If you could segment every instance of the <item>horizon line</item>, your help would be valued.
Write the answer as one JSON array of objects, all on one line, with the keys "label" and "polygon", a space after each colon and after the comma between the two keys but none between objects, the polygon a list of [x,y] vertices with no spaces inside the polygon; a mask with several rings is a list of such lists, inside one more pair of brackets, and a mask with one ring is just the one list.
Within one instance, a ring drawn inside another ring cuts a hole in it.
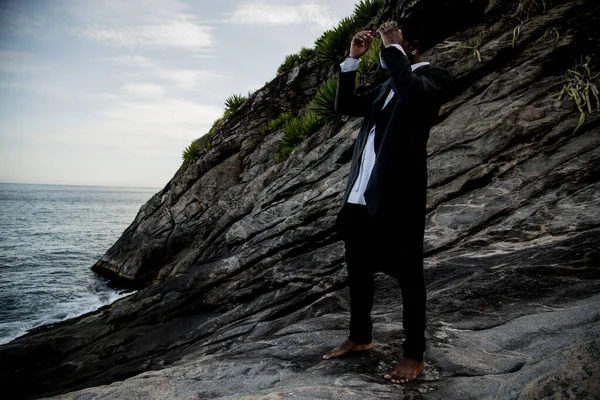
[{"label": "horizon line", "polygon": [[8,184],[31,185],[39,185],[62,186],[77,186],[90,187],[123,188],[149,189],[155,189],[162,190],[162,187],[142,186],[136,186],[114,185],[87,184],[78,184],[56,183],[45,183],[23,182],[14,182],[0,181],[0,184]]}]

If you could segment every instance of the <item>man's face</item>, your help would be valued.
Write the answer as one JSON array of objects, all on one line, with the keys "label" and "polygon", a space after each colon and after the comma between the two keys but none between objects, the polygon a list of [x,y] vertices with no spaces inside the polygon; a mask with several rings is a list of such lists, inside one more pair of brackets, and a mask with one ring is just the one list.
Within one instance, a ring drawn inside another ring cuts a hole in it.
[{"label": "man's face", "polygon": [[412,51],[417,50],[418,52],[418,45],[419,47],[418,41],[414,41],[408,40],[403,38],[400,44],[405,51],[405,52],[410,60],[411,60],[416,56],[412,54]]},{"label": "man's face", "polygon": [[406,54],[409,55],[411,50],[413,50],[408,47],[411,47],[411,42],[405,39],[404,38],[400,44],[405,51]]},{"label": "man's face", "polygon": [[[409,48],[411,47],[411,41],[408,40],[403,37],[403,38],[400,44],[405,51],[406,54],[409,55],[409,59],[411,57],[410,52],[413,49]],[[399,28],[401,31],[403,27],[401,26]]]}]

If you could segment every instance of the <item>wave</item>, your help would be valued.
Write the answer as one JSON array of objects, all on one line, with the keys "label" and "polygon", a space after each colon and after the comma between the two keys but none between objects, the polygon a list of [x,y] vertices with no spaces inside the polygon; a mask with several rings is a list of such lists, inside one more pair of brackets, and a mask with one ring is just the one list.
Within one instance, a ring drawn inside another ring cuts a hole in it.
[{"label": "wave", "polygon": [[95,311],[104,306],[111,304],[117,300],[135,293],[134,291],[120,292],[116,291],[95,293],[91,292],[86,295],[81,293],[71,301],[54,304],[52,308],[53,311],[37,319],[15,321],[0,323],[0,345],[8,343],[24,335],[33,329],[41,326],[60,322],[75,318],[87,313]]}]

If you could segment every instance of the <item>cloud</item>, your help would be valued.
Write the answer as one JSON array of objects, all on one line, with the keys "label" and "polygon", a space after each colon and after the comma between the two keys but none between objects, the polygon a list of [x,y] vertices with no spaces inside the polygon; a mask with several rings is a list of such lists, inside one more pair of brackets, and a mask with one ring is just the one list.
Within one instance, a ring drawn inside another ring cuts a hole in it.
[{"label": "cloud", "polygon": [[47,30],[48,26],[56,27],[55,24],[50,23],[47,19],[40,16],[33,10],[30,7],[29,9],[20,4],[14,4],[9,6],[8,4],[2,4],[0,7],[0,28],[9,30],[19,34],[36,34],[43,30]]},{"label": "cloud", "polygon": [[74,16],[75,23],[70,30],[78,36],[99,43],[132,49],[147,48],[171,48],[188,50],[206,50],[214,47],[216,43],[211,27],[200,22],[196,16],[190,12],[190,6],[181,1],[173,0],[108,0],[91,2],[86,0],[74,0],[65,7],[65,12]]},{"label": "cloud", "polygon": [[227,76],[211,71],[199,69],[188,69],[166,68],[158,64],[143,56],[137,55],[122,55],[108,59],[119,64],[127,66],[131,68],[137,69],[136,74],[145,74],[148,78],[157,79],[171,83],[177,89],[185,91],[197,91],[203,88],[205,85],[227,80]]},{"label": "cloud", "polygon": [[41,80],[19,80],[21,81],[4,82],[0,82],[0,88],[14,89],[27,91],[39,95],[48,96],[56,98],[69,99],[75,97],[82,97],[82,93],[73,88]]},{"label": "cloud", "polygon": [[[222,115],[224,107],[199,103],[193,100],[177,97],[180,93],[173,93],[171,83],[159,84],[153,81],[141,81],[138,73],[137,82],[126,82],[118,89],[98,96],[104,105],[99,107],[82,122],[69,125],[60,122],[56,125],[48,124],[43,131],[13,131],[11,135],[34,140],[40,142],[52,142],[88,146],[125,155],[148,156],[162,155],[169,156],[178,155],[194,139],[208,132],[214,121]],[[141,65],[147,68],[156,68],[155,64],[142,57],[128,57],[121,60],[132,65]]]},{"label": "cloud", "polygon": [[75,28],[75,34],[102,43],[107,43],[129,48],[152,47],[164,48],[169,47],[174,48],[203,50],[215,46],[215,41],[211,33],[212,28],[201,25],[182,16],[175,20],[166,21],[123,28],[117,28],[109,26],[96,24],[89,24]]},{"label": "cloud", "polygon": [[40,71],[39,59],[34,56],[33,54],[25,52],[5,50],[0,50],[0,73],[25,74],[34,74]]},{"label": "cloud", "polygon": [[13,132],[9,135],[32,139],[40,142],[44,141],[85,145],[103,149],[109,148],[122,154],[143,155],[142,156],[179,154],[194,139],[208,132],[214,120],[222,114],[222,107],[209,106],[189,101],[159,96],[158,92],[142,98],[131,92],[131,87],[125,86],[120,94],[115,96],[109,107],[98,112],[84,123],[69,127],[49,127],[43,132]]},{"label": "cloud", "polygon": [[257,1],[249,1],[238,6],[230,16],[226,22],[238,24],[257,25],[270,25],[274,26],[278,25],[305,24],[325,28],[333,26],[338,21],[329,12],[328,6],[310,3],[308,4],[282,4],[279,2]]},{"label": "cloud", "polygon": [[122,55],[110,58],[108,59],[125,66],[149,69],[156,67],[156,64],[152,62],[147,58],[143,56],[139,55],[135,55],[125,54],[127,55]]},{"label": "cloud", "polygon": [[126,94],[135,97],[146,97],[160,96],[165,95],[166,91],[164,87],[159,85],[147,83],[136,83],[134,84],[128,84],[123,86],[121,90]]}]

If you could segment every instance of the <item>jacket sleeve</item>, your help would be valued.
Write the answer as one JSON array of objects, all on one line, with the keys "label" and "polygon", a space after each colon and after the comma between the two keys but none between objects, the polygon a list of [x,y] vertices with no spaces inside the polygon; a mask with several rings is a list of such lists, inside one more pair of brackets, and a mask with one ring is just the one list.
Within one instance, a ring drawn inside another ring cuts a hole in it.
[{"label": "jacket sleeve", "polygon": [[335,99],[335,108],[336,112],[345,115],[357,117],[361,117],[367,116],[374,101],[377,97],[382,85],[379,85],[365,93],[360,95],[355,94],[356,71],[339,72],[337,89]]},{"label": "jacket sleeve", "polygon": [[428,74],[419,75],[413,72],[408,57],[394,46],[390,46],[381,49],[381,56],[385,62],[392,81],[392,85],[395,92],[401,101],[409,102],[412,104],[417,104],[424,100],[433,100],[433,98],[441,98],[446,88],[444,86],[445,82],[450,80],[449,75],[440,79],[434,79],[434,77]]}]

